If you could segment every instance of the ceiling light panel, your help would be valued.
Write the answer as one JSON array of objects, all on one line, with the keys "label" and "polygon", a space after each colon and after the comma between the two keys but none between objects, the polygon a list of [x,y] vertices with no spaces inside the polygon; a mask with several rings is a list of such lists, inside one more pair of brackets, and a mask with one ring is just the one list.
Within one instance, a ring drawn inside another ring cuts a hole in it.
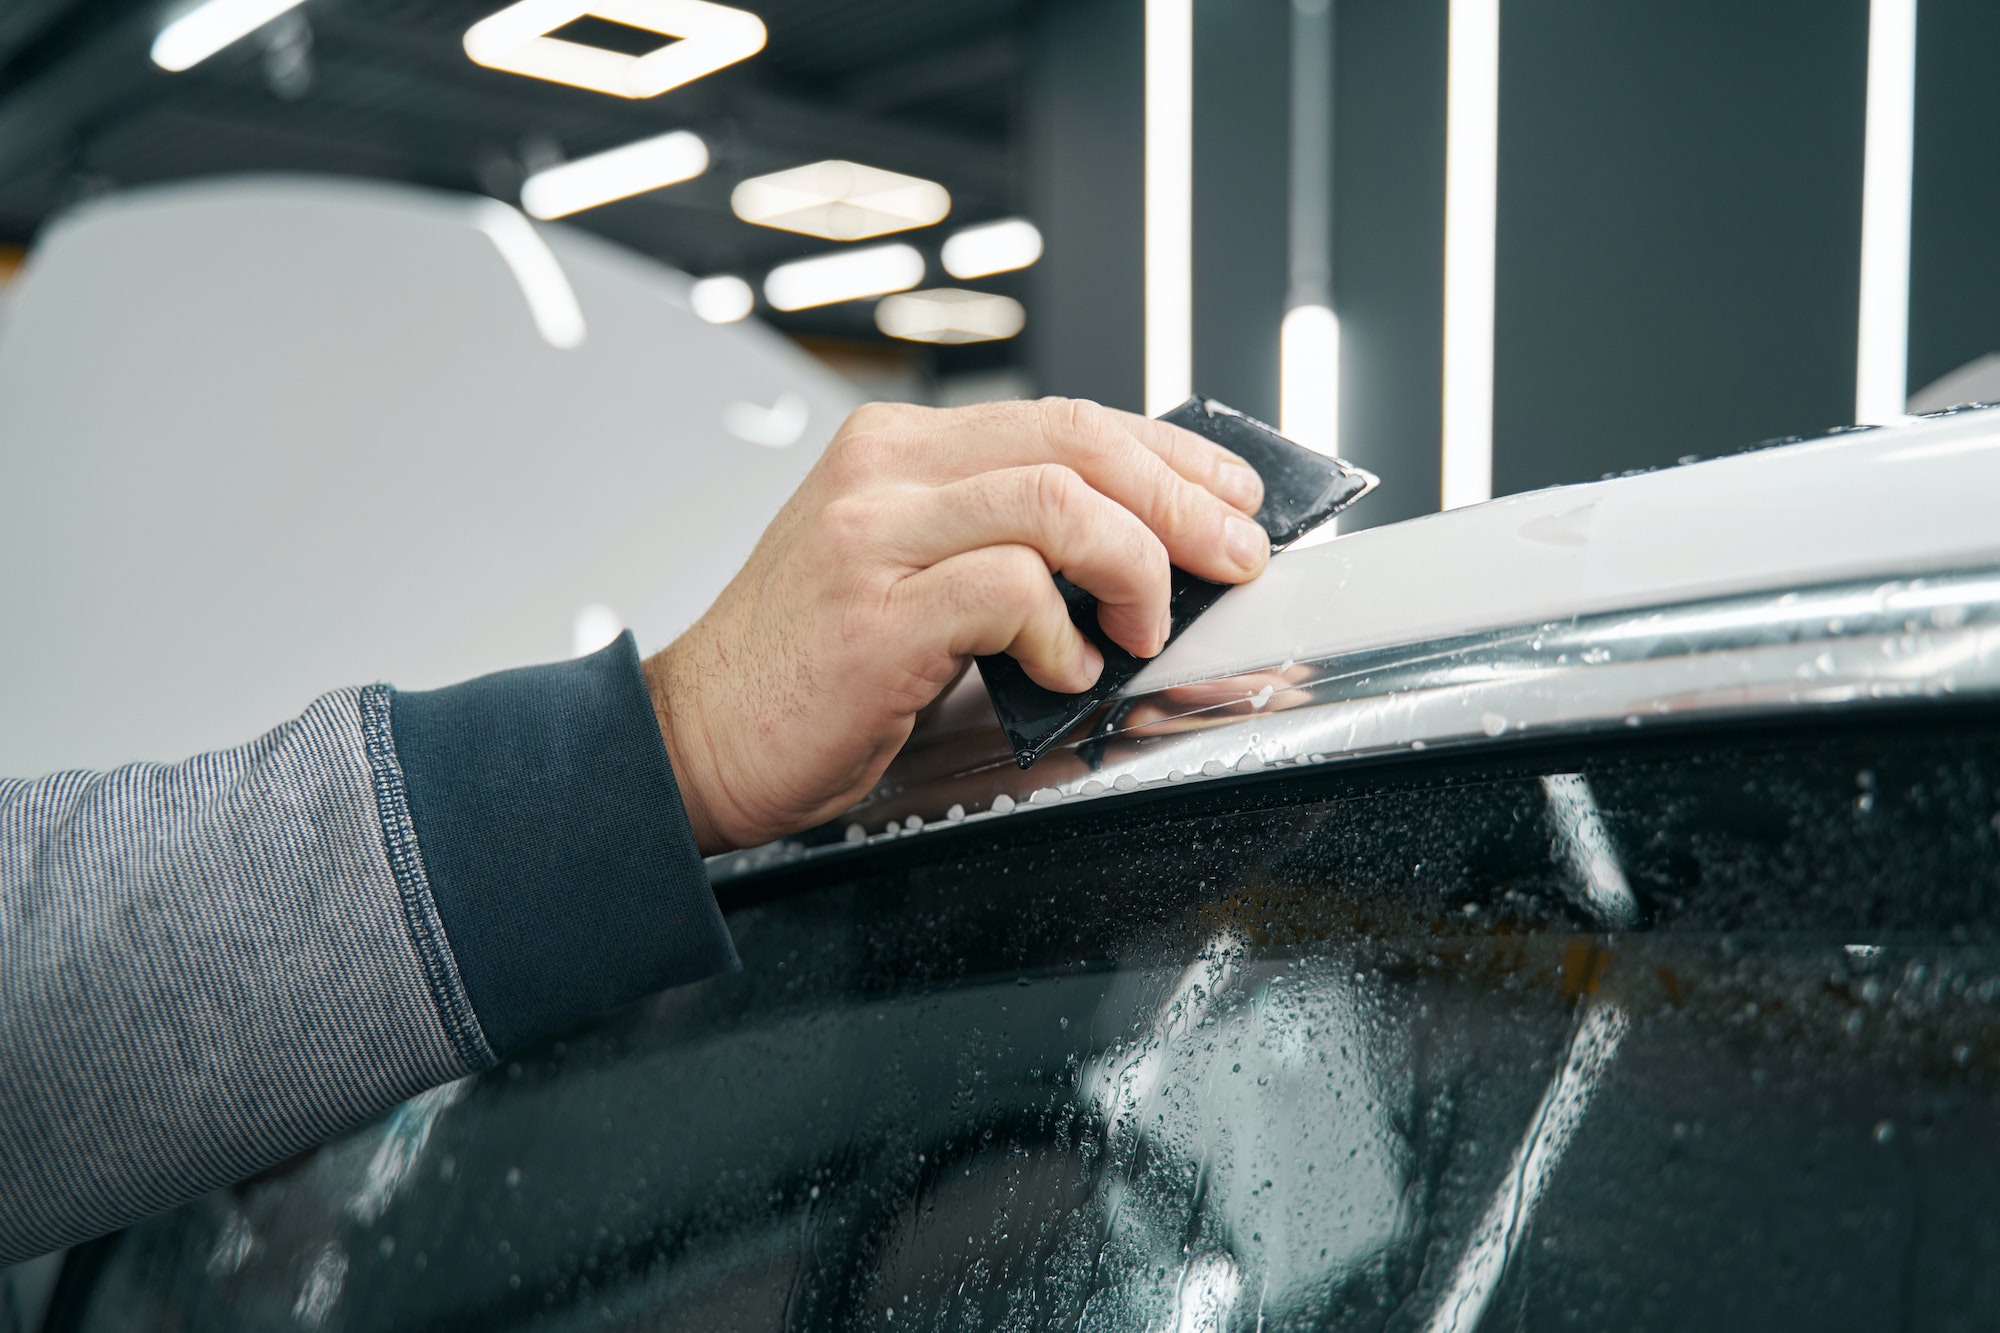
[{"label": "ceiling light panel", "polygon": [[552,219],[696,177],[706,170],[710,159],[705,143],[692,132],[675,131],[534,173],[522,186],[521,199],[524,210],[537,218]]},{"label": "ceiling light panel", "polygon": [[922,255],[909,245],[899,243],[832,254],[779,266],[767,275],[763,289],[770,304],[781,311],[792,311],[906,290],[923,282],[926,267]]},{"label": "ceiling light panel", "polygon": [[931,343],[954,344],[999,340],[1012,337],[1023,329],[1026,315],[1020,303],[1005,296],[947,288],[905,293],[887,297],[876,307],[877,328],[893,338]]},{"label": "ceiling light panel", "polygon": [[[483,66],[629,98],[652,97],[755,54],[766,44],[766,27],[753,13],[704,0],[522,0],[475,23],[464,35],[467,56]],[[667,41],[658,50],[636,56],[552,37],[548,34],[586,15],[659,34]]]},{"label": "ceiling light panel", "polygon": [[734,213],[745,222],[840,241],[858,240],[937,223],[949,213],[950,194],[937,182],[841,160],[828,160],[742,181],[731,194]]},{"label": "ceiling light panel", "polygon": [[1041,257],[1043,250],[1042,234],[1032,223],[1022,219],[1010,219],[965,229],[951,236],[942,247],[942,263],[948,273],[960,279],[971,279],[1028,267]]}]

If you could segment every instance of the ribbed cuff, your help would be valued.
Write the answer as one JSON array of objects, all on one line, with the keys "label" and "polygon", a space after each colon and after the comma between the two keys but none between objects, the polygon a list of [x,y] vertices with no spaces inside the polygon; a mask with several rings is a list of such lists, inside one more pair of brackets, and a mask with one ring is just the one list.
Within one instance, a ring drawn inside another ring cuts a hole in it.
[{"label": "ribbed cuff", "polygon": [[505,671],[439,690],[393,693],[391,728],[429,886],[467,995],[488,1042],[499,1056],[648,993],[736,967],[735,952],[698,855],[640,668],[635,641],[629,633],[595,654],[558,664]]}]

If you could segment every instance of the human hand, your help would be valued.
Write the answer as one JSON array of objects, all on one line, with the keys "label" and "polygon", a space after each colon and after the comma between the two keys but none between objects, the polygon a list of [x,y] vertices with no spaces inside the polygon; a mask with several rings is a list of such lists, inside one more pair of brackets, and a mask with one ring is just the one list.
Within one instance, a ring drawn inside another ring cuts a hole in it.
[{"label": "human hand", "polygon": [[1241,583],[1260,574],[1270,555],[1267,535],[1250,517],[1262,503],[1262,482],[1237,456],[1179,427],[1073,399],[946,410],[874,403],[852,414],[713,607],[677,641],[644,662],[646,679],[698,846],[704,854],[762,843],[837,816],[867,792],[905,740],[918,713],[953,681],[970,655],[1007,652],[1041,685],[1065,693],[1087,690],[1102,669],[1101,655],[1072,624],[1050,573],[1056,570],[1097,597],[1103,632],[1138,657],[1156,656],[1168,635],[1169,564],[1220,582]]}]

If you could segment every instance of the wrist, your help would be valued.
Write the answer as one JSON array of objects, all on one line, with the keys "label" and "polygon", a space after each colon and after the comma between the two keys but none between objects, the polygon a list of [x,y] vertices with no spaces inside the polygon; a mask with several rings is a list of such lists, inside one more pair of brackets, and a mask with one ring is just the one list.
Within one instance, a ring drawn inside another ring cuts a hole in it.
[{"label": "wrist", "polygon": [[714,811],[717,766],[712,745],[700,723],[699,688],[682,662],[674,644],[642,661],[641,668],[655,717],[678,787],[697,849],[704,857],[735,849],[736,844],[722,832]]}]

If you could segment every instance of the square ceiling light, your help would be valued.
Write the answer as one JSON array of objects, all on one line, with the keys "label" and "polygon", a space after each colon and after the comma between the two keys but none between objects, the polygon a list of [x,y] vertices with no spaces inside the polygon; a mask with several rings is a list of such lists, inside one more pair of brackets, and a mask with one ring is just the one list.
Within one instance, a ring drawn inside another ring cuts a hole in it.
[{"label": "square ceiling light", "polygon": [[1020,303],[1007,296],[946,288],[911,292],[885,297],[876,308],[877,327],[888,336],[906,340],[945,344],[956,344],[998,340],[1016,336],[1025,325],[1025,311]]},{"label": "square ceiling light", "polygon": [[948,192],[937,182],[841,160],[827,160],[744,180],[732,191],[731,204],[736,215],[746,222],[838,241],[858,240],[937,223],[949,213],[951,202]]},{"label": "square ceiling light", "polygon": [[[653,97],[757,53],[766,43],[766,27],[755,14],[708,0],[521,0],[473,24],[462,39],[469,58],[484,66],[630,98]],[[554,37],[549,34],[585,17],[659,34],[666,42],[655,51],[634,55]]]}]

